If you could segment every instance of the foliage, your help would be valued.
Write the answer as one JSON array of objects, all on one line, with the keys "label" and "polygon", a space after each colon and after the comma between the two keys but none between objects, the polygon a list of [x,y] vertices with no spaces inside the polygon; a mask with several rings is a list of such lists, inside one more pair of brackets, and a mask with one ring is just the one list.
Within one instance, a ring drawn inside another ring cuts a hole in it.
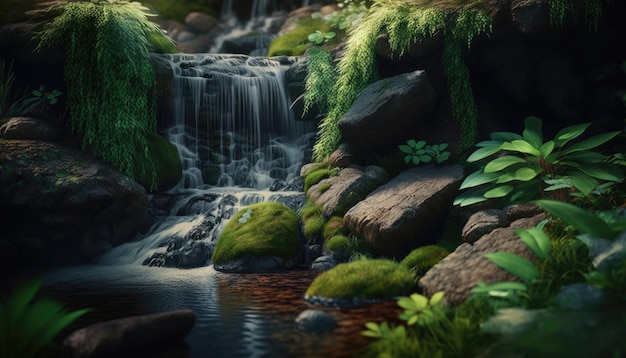
[{"label": "foliage", "polygon": [[405,154],[404,156],[404,160],[407,164],[411,162],[416,165],[423,163],[428,163],[434,160],[439,164],[448,159],[450,155],[450,152],[444,150],[448,147],[448,143],[444,143],[433,145],[427,145],[425,141],[416,141],[412,139],[407,141],[407,143],[399,146],[400,151]]},{"label": "foliage", "polygon": [[[490,29],[492,19],[483,12],[475,9],[455,9],[449,21],[445,10],[432,6],[422,6],[409,1],[380,0],[373,5],[360,23],[352,29],[346,42],[345,50],[338,63],[338,77],[333,87],[322,89],[318,86],[316,92],[331,91],[329,110],[319,126],[317,142],[314,147],[314,160],[323,161],[339,145],[341,138],[337,123],[344,113],[349,109],[357,95],[368,85],[377,80],[376,65],[376,40],[379,34],[388,33],[392,53],[401,57],[411,44],[432,36],[441,31],[445,31],[446,47],[443,66],[449,83],[452,104],[457,117],[461,122],[461,137],[474,144],[477,114],[474,105],[468,107],[468,103],[474,104],[466,69],[461,56],[461,50],[465,44],[469,44],[474,36]],[[319,100],[319,96],[310,96],[306,101]],[[315,74],[310,77],[314,79],[320,74]],[[461,150],[465,149],[462,144]]]},{"label": "foliage", "polygon": [[30,111],[36,108],[41,103],[41,99],[37,97],[24,96],[17,98],[12,97],[12,89],[15,78],[12,68],[12,64],[7,68],[4,60],[0,58],[0,118],[15,117],[26,115]]},{"label": "foliage", "polygon": [[[582,2],[573,0],[549,0],[548,2],[551,22],[552,26],[563,27],[566,17],[576,17],[581,10],[580,8]],[[598,24],[601,16],[602,16],[602,6],[600,0],[584,0],[584,17],[589,29],[597,31]]]},{"label": "foliage", "polygon": [[[156,116],[154,74],[149,60],[150,34],[162,34],[158,26],[147,18],[144,6],[120,0],[113,1],[95,0],[91,2],[61,2],[50,7],[50,11],[59,11],[59,15],[46,25],[41,37],[40,47],[58,44],[65,48],[66,58],[64,78],[67,84],[67,102],[72,130],[79,134],[83,148],[115,166],[126,175],[134,177],[134,162],[136,155],[149,163],[147,133],[156,131]],[[155,184],[156,180],[154,165],[148,165]]]},{"label": "foliage", "polygon": [[333,87],[337,77],[337,73],[331,61],[331,55],[329,51],[321,47],[313,47],[307,53],[307,75],[305,81],[304,106],[303,115],[307,113],[315,102],[321,114],[326,113],[330,110],[332,94],[329,89]]},{"label": "foliage", "polygon": [[300,247],[299,228],[297,214],[284,205],[276,202],[265,202],[244,208],[237,212],[226,225],[215,246],[212,258],[213,264],[221,264],[249,255],[256,257],[275,256],[287,259],[294,258]]},{"label": "foliage", "polygon": [[536,197],[550,195],[563,201],[568,199],[567,193],[576,190],[587,196],[595,190],[601,182],[622,182],[623,174],[616,165],[606,161],[607,157],[591,150],[598,147],[618,135],[619,131],[610,132],[593,136],[571,145],[567,144],[582,135],[591,123],[585,123],[564,128],[556,134],[554,139],[544,142],[542,130],[542,120],[532,116],[525,119],[525,129],[522,135],[509,132],[496,132],[491,134],[491,140],[481,142],[475,145],[480,148],[470,155],[467,162],[476,162],[497,154],[496,158],[488,162],[485,166],[469,175],[461,185],[460,189],[473,189],[458,196],[454,201],[455,205],[465,206],[491,199],[509,198],[509,202],[527,201]]},{"label": "foliage", "polygon": [[144,0],[143,4],[155,10],[161,18],[175,20],[180,23],[184,23],[187,16],[190,12],[199,12],[211,15],[211,16],[218,17],[223,2],[219,0],[180,0],[176,1],[166,0]]},{"label": "foliage", "polygon": [[267,57],[287,55],[288,56],[297,56],[301,55],[314,44],[308,38],[310,34],[319,31],[322,33],[330,32],[330,25],[319,19],[303,19],[295,22],[296,27],[290,31],[273,39],[269,47]]},{"label": "foliage", "polygon": [[351,3],[344,4],[339,2],[340,10],[327,15],[323,15],[320,13],[311,14],[314,19],[322,19],[333,27],[339,30],[349,30],[349,29],[359,25],[365,15],[369,10],[370,5],[363,2],[359,4]]},{"label": "foliage", "polygon": [[415,249],[410,253],[401,261],[401,265],[406,266],[414,275],[417,280],[427,272],[431,268],[438,263],[449,254],[449,250],[437,245],[426,245]]},{"label": "foliage", "polygon": [[39,278],[25,283],[15,288],[11,296],[3,299],[0,303],[0,357],[34,357],[42,354],[42,350],[51,345],[53,339],[64,329],[90,309],[84,309],[70,312],[66,310],[57,302],[46,297],[35,299],[36,294],[39,289],[43,279]]},{"label": "foliage", "polygon": [[413,276],[406,268],[391,260],[383,259],[364,259],[340,264],[316,277],[305,293],[306,300],[316,297],[347,300],[352,302],[366,300],[386,299],[390,297],[405,294],[413,290],[414,285]]},{"label": "foliage", "polygon": [[41,103],[42,109],[48,105],[55,105],[58,101],[57,97],[58,97],[63,93],[55,88],[51,91],[46,91],[43,85],[40,85],[38,89],[31,91],[32,96],[38,99]]},{"label": "foliage", "polygon": [[400,297],[396,303],[405,311],[398,317],[406,321],[407,325],[411,326],[416,324],[420,326],[424,326],[434,320],[433,309],[442,305],[443,301],[444,293],[445,292],[441,291],[434,294],[429,298],[419,294],[415,293],[407,297]]},{"label": "foliage", "polygon": [[336,37],[336,33],[331,31],[325,32],[319,31],[321,30],[316,30],[316,31],[310,34],[307,38],[308,40],[314,44],[319,45],[326,42]]}]

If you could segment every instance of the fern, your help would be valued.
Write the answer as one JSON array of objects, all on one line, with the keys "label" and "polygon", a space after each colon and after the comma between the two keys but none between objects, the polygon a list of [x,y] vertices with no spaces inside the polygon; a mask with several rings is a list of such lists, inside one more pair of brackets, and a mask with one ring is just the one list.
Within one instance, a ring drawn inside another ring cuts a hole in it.
[{"label": "fern", "polygon": [[[579,11],[576,0],[550,0],[548,1],[551,25],[559,28],[563,27],[564,22],[567,17],[577,17]],[[585,20],[590,30],[594,30],[597,31],[597,28],[602,12],[600,0],[584,0],[584,12]]]},{"label": "fern", "polygon": [[64,76],[67,86],[67,102],[72,130],[80,136],[83,148],[115,166],[124,174],[133,177],[135,163],[142,163],[141,174],[149,170],[152,176],[152,187],[156,185],[156,170],[148,154],[147,132],[156,131],[156,115],[154,75],[149,59],[150,35],[160,32],[158,25],[149,21],[140,5],[123,1],[96,1],[92,2],[63,2],[50,8],[61,13],[45,26],[39,47],[59,44],[65,49],[66,57]]},{"label": "fern", "polygon": [[491,18],[481,10],[459,9],[450,19],[446,10],[432,6],[420,6],[405,0],[379,0],[372,7],[361,23],[351,31],[347,40],[345,51],[338,63],[338,78],[332,92],[329,112],[320,124],[317,141],[313,149],[314,161],[324,161],[341,142],[341,134],[338,127],[338,122],[352,104],[359,92],[378,79],[376,71],[376,53],[375,44],[377,36],[385,32],[389,34],[389,43],[394,56],[402,56],[411,44],[433,36],[440,31],[445,31],[444,69],[449,85],[454,114],[461,123],[462,142],[460,149],[466,149],[475,143],[477,112],[469,82],[469,75],[462,58],[462,47],[464,43],[469,44],[474,36],[491,29]]},{"label": "fern", "polygon": [[327,113],[330,107],[331,94],[327,88],[332,88],[336,80],[337,76],[335,69],[331,61],[331,56],[329,52],[322,47],[314,47],[308,50],[307,75],[305,84],[304,105],[304,113],[308,112],[313,104],[317,104],[320,113]]}]

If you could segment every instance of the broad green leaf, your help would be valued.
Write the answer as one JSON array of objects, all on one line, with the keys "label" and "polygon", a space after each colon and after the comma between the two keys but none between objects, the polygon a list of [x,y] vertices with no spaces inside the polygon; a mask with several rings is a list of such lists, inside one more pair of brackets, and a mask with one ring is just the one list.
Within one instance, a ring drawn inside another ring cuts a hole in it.
[{"label": "broad green leaf", "polygon": [[532,228],[528,230],[516,229],[514,231],[539,259],[545,259],[548,255],[552,247],[551,242],[547,235],[541,230],[537,228]]},{"label": "broad green leaf", "polygon": [[440,163],[444,162],[444,161],[449,159],[450,155],[450,152],[443,152],[445,153],[441,153],[437,158],[437,162]]},{"label": "broad green leaf", "polygon": [[425,147],[426,143],[426,141],[420,140],[422,141],[418,141],[415,146],[416,149],[420,149],[424,147]]},{"label": "broad green leaf", "polygon": [[442,301],[444,297],[445,293],[444,291],[439,291],[432,295],[429,302],[430,302],[430,305],[435,306],[439,305]]},{"label": "broad green leaf", "polygon": [[520,135],[515,133],[507,132],[495,132],[490,134],[490,136],[493,141],[509,142],[515,140],[520,140],[524,138]]},{"label": "broad green leaf", "polygon": [[509,194],[514,189],[513,186],[507,185],[503,185],[494,188],[485,192],[484,197],[489,199],[494,198],[500,198],[505,196]]},{"label": "broad green leaf", "polygon": [[412,147],[412,148],[416,147],[417,143],[414,139],[411,139],[407,141],[408,146]]},{"label": "broad green leaf", "polygon": [[30,304],[44,279],[42,277],[35,280],[25,282],[17,287],[8,303],[7,307],[10,322],[20,322],[27,306]]},{"label": "broad green leaf", "polygon": [[566,154],[573,153],[579,151],[584,151],[595,148],[607,142],[616,136],[621,132],[619,131],[610,132],[601,134],[593,136],[582,141],[574,144],[566,149],[563,150],[563,153]]},{"label": "broad green leaf", "polygon": [[546,158],[551,154],[555,147],[555,142],[553,141],[548,141],[539,147],[539,152],[541,153],[541,157],[543,158]]},{"label": "broad green leaf", "polygon": [[483,195],[482,191],[473,191],[471,192],[463,193],[456,197],[452,205],[458,205],[461,207],[467,206],[482,202],[488,200]]},{"label": "broad green leaf", "polygon": [[522,158],[515,156],[507,155],[495,159],[491,161],[485,166],[484,171],[486,173],[491,173],[500,171],[512,165],[520,163],[526,163],[526,160]]},{"label": "broad green leaf", "polygon": [[493,253],[485,254],[486,257],[499,267],[528,282],[535,280],[539,276],[539,271],[535,264],[520,256],[509,252],[497,252]]},{"label": "broad green leaf", "polygon": [[420,155],[419,157],[420,161],[425,162],[423,163],[427,163],[431,161],[432,159],[432,157],[428,155]]},{"label": "broad green leaf", "polygon": [[525,119],[525,128],[523,132],[523,136],[524,140],[530,144],[535,148],[539,148],[543,143],[542,122],[538,117],[530,116]]},{"label": "broad green leaf", "polygon": [[475,162],[490,156],[500,151],[500,146],[495,146],[497,147],[484,147],[479,149],[475,151],[467,158],[467,162]]},{"label": "broad green leaf", "polygon": [[507,281],[502,282],[498,282],[489,284],[482,283],[475,287],[470,291],[473,293],[484,293],[484,292],[488,293],[492,291],[498,291],[521,290],[526,290],[527,286],[523,283],[519,282]]},{"label": "broad green leaf", "polygon": [[572,188],[572,184],[570,179],[568,178],[558,178],[560,179],[556,179],[544,180],[545,183],[549,185],[549,186],[542,189],[546,192],[562,189],[568,188]]},{"label": "broad green leaf", "polygon": [[577,172],[573,172],[565,173],[563,174],[570,179],[573,187],[577,189],[585,195],[589,195],[598,185],[598,181],[582,172],[575,171]]},{"label": "broad green leaf", "polygon": [[323,36],[327,39],[331,39],[335,37],[336,35],[336,33],[331,31],[332,32],[328,32]]},{"label": "broad green leaf", "polygon": [[406,164],[410,163],[413,157],[412,155],[406,155],[404,159]]},{"label": "broad green leaf", "polygon": [[610,163],[588,163],[581,166],[580,170],[586,174],[592,177],[603,180],[617,182],[621,182],[624,178],[624,173],[620,170],[614,165]]},{"label": "broad green leaf", "polygon": [[480,169],[468,175],[462,183],[459,189],[461,190],[464,189],[478,186],[495,181],[499,175],[498,173],[483,173]]},{"label": "broad green leaf", "polygon": [[428,298],[422,295],[418,294],[412,294],[409,298],[414,302],[414,306],[416,310],[420,311],[426,308],[428,304]]},{"label": "broad green leaf", "polygon": [[606,159],[605,155],[596,152],[590,151],[581,151],[568,154],[564,160],[579,162],[586,163],[597,163],[602,162]]},{"label": "broad green leaf", "polygon": [[446,143],[442,143],[440,144],[439,145],[439,150],[442,151],[448,147],[448,144]]},{"label": "broad green leaf", "polygon": [[410,154],[414,151],[413,150],[410,146],[406,145],[399,145],[399,149],[404,153]]},{"label": "broad green leaf", "polygon": [[410,317],[407,321],[407,325],[414,325],[418,322],[419,318],[419,316],[417,315],[412,315],[414,316],[410,316]]},{"label": "broad green leaf", "polygon": [[420,158],[422,157],[418,156],[412,156],[412,162],[416,165],[418,165],[420,162]]},{"label": "broad green leaf", "polygon": [[480,148],[487,147],[494,148],[492,147],[497,147],[499,148],[504,141],[492,140],[487,140],[489,141],[484,141],[478,142],[475,146]]},{"label": "broad green leaf", "polygon": [[547,211],[553,216],[561,219],[568,224],[571,225],[583,234],[587,233],[599,238],[611,239],[614,235],[609,225],[595,215],[590,212],[572,204],[551,200],[535,200],[534,203],[540,206]]},{"label": "broad green leaf", "polygon": [[515,180],[524,181],[529,181],[535,178],[539,174],[541,173],[541,168],[529,167],[519,168],[515,173],[515,177],[514,175]]},{"label": "broad green leaf", "polygon": [[514,140],[510,142],[506,142],[502,144],[501,149],[506,150],[519,152],[532,155],[538,157],[541,155],[539,149],[528,142],[524,140]]},{"label": "broad green leaf", "polygon": [[582,134],[589,126],[592,123],[591,122],[580,124],[579,125],[569,126],[560,130],[555,136],[554,141],[556,147],[562,147],[571,140],[576,138]]}]

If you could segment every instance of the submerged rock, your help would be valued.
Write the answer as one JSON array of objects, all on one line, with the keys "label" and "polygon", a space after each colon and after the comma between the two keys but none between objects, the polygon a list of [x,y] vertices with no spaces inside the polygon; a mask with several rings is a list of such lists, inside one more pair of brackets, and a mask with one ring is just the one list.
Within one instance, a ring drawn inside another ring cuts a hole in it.
[{"label": "submerged rock", "polygon": [[303,311],[299,314],[295,320],[299,327],[307,331],[312,332],[320,332],[332,330],[337,326],[336,320],[333,316],[328,313],[324,311],[313,309],[308,309]]}]

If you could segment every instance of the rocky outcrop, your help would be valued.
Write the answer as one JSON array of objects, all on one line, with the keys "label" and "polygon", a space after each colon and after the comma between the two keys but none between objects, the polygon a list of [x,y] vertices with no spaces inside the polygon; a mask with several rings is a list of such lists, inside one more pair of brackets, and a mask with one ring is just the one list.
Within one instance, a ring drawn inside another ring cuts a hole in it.
[{"label": "rocky outcrop", "polygon": [[378,188],[347,212],[343,219],[346,225],[354,235],[367,239],[372,246],[374,251],[379,254],[404,257],[410,249],[432,243],[436,236],[431,236],[433,232],[440,229],[442,220],[446,215],[454,197],[464,177],[462,166],[431,166],[429,167],[419,167],[403,172],[385,185]]},{"label": "rocky outcrop", "polygon": [[63,133],[61,129],[54,125],[38,118],[28,117],[13,117],[0,127],[0,137],[7,139],[25,139],[49,141],[56,141],[60,140]]},{"label": "rocky outcrop", "polygon": [[317,184],[312,186],[307,192],[307,197],[314,201],[316,205],[322,207],[324,214],[327,218],[344,215],[350,209],[375,189],[388,181],[388,173],[383,169],[376,166],[361,167],[357,166],[350,166],[339,171],[338,175],[322,180]]},{"label": "rocky outcrop", "polygon": [[74,358],[86,358],[107,357],[154,356],[177,344],[182,344],[185,337],[193,326],[195,319],[194,311],[187,309],[178,310],[139,316],[135,316],[94,324],[71,333],[63,342],[63,346]]},{"label": "rocky outcrop", "polygon": [[501,227],[505,227],[509,225],[508,218],[503,210],[495,209],[484,209],[486,210],[481,210],[471,215],[462,230],[461,235],[464,241],[471,244],[473,243],[484,235],[489,233],[495,229]]},{"label": "rocky outcrop", "polygon": [[338,125],[344,141],[348,143],[354,151],[362,153],[374,153],[394,148],[404,140],[410,139],[410,135],[415,132],[420,123],[428,120],[435,103],[435,92],[424,71],[416,71],[384,79],[374,83],[365,88],[357,97],[350,108],[339,121]]},{"label": "rocky outcrop", "polygon": [[85,153],[55,143],[24,140],[2,140],[0,144],[0,206],[3,236],[19,249],[26,242],[36,241],[49,262],[62,262],[89,259],[133,237],[147,206],[147,196],[144,188],[131,179],[121,174],[114,168]]},{"label": "rocky outcrop", "polygon": [[464,302],[471,294],[471,289],[475,287],[478,282],[491,283],[506,281],[519,281],[517,277],[500,268],[484,256],[488,253],[501,252],[508,252],[516,254],[533,261],[535,256],[514,231],[514,229],[529,229],[535,226],[542,220],[546,218],[547,214],[540,214],[531,218],[520,219],[511,223],[507,228],[498,228],[477,240],[473,245],[468,243],[461,244],[457,249],[432,268],[418,281],[418,285],[424,290],[425,295],[429,296],[440,291],[444,291],[447,302],[452,305],[458,305]]}]

